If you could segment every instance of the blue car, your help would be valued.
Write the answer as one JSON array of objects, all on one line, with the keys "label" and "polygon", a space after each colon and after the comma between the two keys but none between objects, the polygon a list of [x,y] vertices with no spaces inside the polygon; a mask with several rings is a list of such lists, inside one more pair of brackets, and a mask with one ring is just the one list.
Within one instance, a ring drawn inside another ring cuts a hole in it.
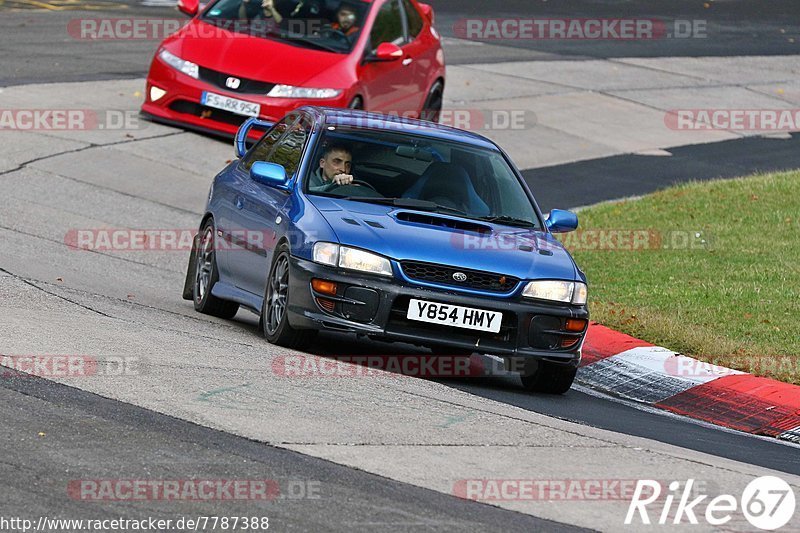
[{"label": "blue car", "polygon": [[[567,392],[574,380],[588,323],[586,277],[553,234],[577,229],[577,216],[557,209],[544,218],[520,174],[503,150],[480,135],[432,123],[341,109],[303,107],[271,126],[252,118],[242,125],[235,140],[237,157],[214,178],[187,272],[184,295],[202,313],[231,319],[241,306],[260,315],[261,326],[269,343],[298,348],[322,330],[349,332],[380,340],[401,341],[431,348],[434,354],[479,352],[504,358],[529,390],[553,393]],[[246,142],[251,127],[270,127],[260,140],[247,150]]]}]

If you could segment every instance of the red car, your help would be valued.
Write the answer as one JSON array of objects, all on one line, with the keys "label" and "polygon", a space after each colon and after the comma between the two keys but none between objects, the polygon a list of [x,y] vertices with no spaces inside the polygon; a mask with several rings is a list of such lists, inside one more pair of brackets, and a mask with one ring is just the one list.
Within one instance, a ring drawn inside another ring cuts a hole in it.
[{"label": "red car", "polygon": [[194,17],[187,25],[163,41],[151,63],[142,114],[153,120],[232,136],[247,117],[257,117],[267,122],[274,122],[300,106],[310,105],[361,109],[437,121],[442,104],[445,76],[445,64],[439,35],[433,26],[433,8],[416,0],[214,0],[200,11],[197,0],[180,0],[178,9]]}]

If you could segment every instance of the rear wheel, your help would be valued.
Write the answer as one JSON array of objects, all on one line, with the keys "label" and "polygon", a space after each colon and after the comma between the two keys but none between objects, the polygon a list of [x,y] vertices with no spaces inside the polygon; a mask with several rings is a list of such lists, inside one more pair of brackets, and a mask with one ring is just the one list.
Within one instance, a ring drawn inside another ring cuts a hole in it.
[{"label": "rear wheel", "polygon": [[538,362],[538,367],[531,373],[526,372],[520,375],[521,380],[524,388],[531,392],[537,392],[551,394],[564,394],[569,390],[573,383],[576,376],[577,368],[568,364],[561,364],[543,360]]},{"label": "rear wheel", "polygon": [[298,348],[310,339],[313,335],[309,335],[309,331],[294,329],[288,322],[288,313],[290,282],[289,255],[288,247],[284,244],[279,247],[276,253],[269,275],[261,312],[261,322],[263,331],[266,338],[270,343],[289,348]]},{"label": "rear wheel", "polygon": [[441,112],[443,104],[443,97],[444,85],[441,80],[437,80],[433,85],[430,90],[427,97],[420,116],[420,119],[435,122],[439,122]]},{"label": "rear wheel", "polygon": [[202,313],[222,318],[229,319],[236,315],[239,308],[238,303],[225,300],[215,297],[211,292],[219,277],[215,254],[215,233],[213,219],[209,219],[205,224],[201,232],[198,249],[196,250],[195,275],[193,287],[193,298],[195,310]]}]

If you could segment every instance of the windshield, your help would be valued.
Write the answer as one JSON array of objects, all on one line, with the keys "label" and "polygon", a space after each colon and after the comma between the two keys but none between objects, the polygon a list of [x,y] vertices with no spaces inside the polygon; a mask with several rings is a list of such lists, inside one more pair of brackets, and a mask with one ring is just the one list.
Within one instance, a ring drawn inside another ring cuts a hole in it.
[{"label": "windshield", "polygon": [[232,31],[268,38],[282,40],[303,46],[339,53],[349,53],[360,34],[366,12],[366,4],[359,2],[311,0],[218,0],[201,16],[204,21]]},{"label": "windshield", "polygon": [[540,223],[533,205],[514,172],[500,152],[461,143],[401,133],[329,126],[317,148],[312,167],[304,182],[304,189],[308,194],[348,198],[354,200],[436,212],[466,218],[491,221],[505,225],[540,229]]}]

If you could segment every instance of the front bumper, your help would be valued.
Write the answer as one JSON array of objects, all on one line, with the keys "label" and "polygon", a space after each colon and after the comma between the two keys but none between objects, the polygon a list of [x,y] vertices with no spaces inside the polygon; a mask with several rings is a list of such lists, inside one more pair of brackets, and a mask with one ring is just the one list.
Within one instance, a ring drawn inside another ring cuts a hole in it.
[{"label": "front bumper", "polygon": [[[272,98],[262,94],[252,94],[240,93],[220,88],[205,81],[193,78],[166,65],[156,57],[151,64],[145,91],[145,101],[141,109],[144,116],[172,125],[178,124],[202,131],[229,136],[235,135],[239,127],[248,117],[202,105],[202,93],[206,91],[260,104],[260,118],[269,122],[276,122],[292,111],[304,105],[319,105],[333,107],[348,107],[348,95],[346,90],[340,97],[333,99],[304,99]],[[166,94],[154,102],[150,97],[150,90],[152,86],[165,90]]]},{"label": "front bumper", "polygon": [[[577,366],[586,332],[569,332],[564,329],[565,319],[572,318],[588,320],[589,314],[586,306],[576,306],[530,302],[516,298],[491,298],[423,287],[390,278],[366,275],[318,264],[304,259],[290,257],[290,300],[288,310],[288,318],[291,325],[298,328],[335,330],[364,334],[373,338],[399,341],[426,346],[444,345],[455,348],[507,357],[511,356],[552,360]],[[500,333],[486,332],[415,321],[406,318],[410,298],[503,312]],[[338,285],[335,298],[315,292],[310,285],[313,278],[332,281]],[[562,348],[563,339],[575,340],[573,344]],[[327,310],[320,300],[330,302]]]}]

